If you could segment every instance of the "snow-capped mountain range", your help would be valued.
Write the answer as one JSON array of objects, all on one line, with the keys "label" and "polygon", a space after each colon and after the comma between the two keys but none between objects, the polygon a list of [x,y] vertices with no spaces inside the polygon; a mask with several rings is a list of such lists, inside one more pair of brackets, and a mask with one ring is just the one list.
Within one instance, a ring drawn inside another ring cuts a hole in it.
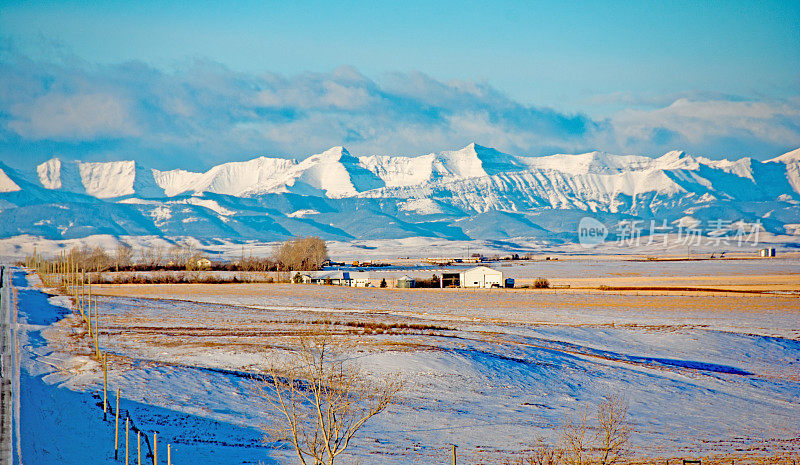
[{"label": "snow-capped mountain range", "polygon": [[793,234],[800,223],[800,149],[763,162],[747,158],[736,160],[712,160],[673,150],[657,158],[596,152],[574,155],[563,154],[541,157],[518,157],[472,143],[462,149],[412,157],[386,156],[357,157],[338,146],[300,161],[266,157],[218,165],[205,172],[151,170],[133,161],[99,162],[64,161],[54,157],[31,172],[18,172],[0,163],[0,237],[30,234],[51,239],[75,238],[96,234],[186,236],[213,238],[273,240],[295,235],[315,234],[334,239],[382,239],[421,236],[454,239],[499,239],[511,237],[544,237],[564,241],[573,240],[578,219],[589,214],[606,223],[635,218],[674,222],[683,219],[761,222],[772,234]]}]

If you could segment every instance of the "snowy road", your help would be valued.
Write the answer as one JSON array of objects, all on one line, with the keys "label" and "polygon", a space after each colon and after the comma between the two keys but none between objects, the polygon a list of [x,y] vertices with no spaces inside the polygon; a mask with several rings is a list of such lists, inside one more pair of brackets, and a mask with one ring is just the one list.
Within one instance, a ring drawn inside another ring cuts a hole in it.
[{"label": "snowy road", "polygon": [[11,464],[13,460],[14,448],[13,439],[17,430],[14,424],[14,409],[15,399],[12,395],[12,386],[18,378],[15,364],[13,318],[11,310],[11,288],[7,272],[8,268],[0,265],[0,350],[2,358],[0,362],[0,426],[2,430],[0,434],[0,464]]}]

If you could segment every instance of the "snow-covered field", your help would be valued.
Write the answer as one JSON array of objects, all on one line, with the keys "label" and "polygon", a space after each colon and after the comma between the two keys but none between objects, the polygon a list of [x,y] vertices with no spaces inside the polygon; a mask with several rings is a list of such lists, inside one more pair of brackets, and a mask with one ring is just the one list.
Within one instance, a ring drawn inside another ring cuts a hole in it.
[{"label": "snow-covered field", "polygon": [[[259,443],[258,427],[265,421],[264,402],[253,390],[249,376],[269,363],[298,331],[319,331],[324,325],[356,344],[349,354],[375,377],[399,370],[408,382],[401,403],[369,424],[349,457],[362,463],[447,463],[451,444],[458,444],[463,463],[497,463],[535,443],[536,437],[555,438],[558,426],[581,409],[595,407],[606,394],[620,394],[627,398],[634,427],[633,444],[639,456],[680,457],[733,453],[798,456],[800,449],[800,300],[793,296],[648,296],[538,293],[531,291],[362,289],[273,284],[269,285],[128,286],[102,291],[112,295],[100,296],[101,346],[111,354],[110,385],[122,388],[122,407],[144,431],[158,430],[163,441],[173,443],[173,463],[294,463],[289,452]],[[71,463],[65,457],[111,463],[113,424],[103,422],[96,394],[102,385],[102,375],[75,316],[63,309],[67,302],[63,297],[47,297],[17,274],[19,317],[35,325],[24,326],[22,350],[30,402],[22,401],[24,453],[36,455],[35,463]],[[42,421],[59,416],[86,418],[75,427],[58,430],[63,442],[35,442],[48,428],[26,434],[25,411]],[[377,331],[363,329],[359,324],[385,325]],[[102,441],[107,442],[95,452],[90,447]],[[390,325],[417,324],[416,329]]]}]

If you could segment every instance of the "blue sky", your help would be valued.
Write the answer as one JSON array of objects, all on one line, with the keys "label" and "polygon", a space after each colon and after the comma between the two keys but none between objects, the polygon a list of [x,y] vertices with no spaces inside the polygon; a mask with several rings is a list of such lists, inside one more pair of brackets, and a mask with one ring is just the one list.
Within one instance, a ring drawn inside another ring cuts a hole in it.
[{"label": "blue sky", "polygon": [[55,154],[70,158],[95,159],[137,158],[163,168],[192,165],[197,167],[264,154],[301,157],[334,145],[346,145],[356,154],[388,153],[412,155],[464,145],[472,140],[523,156],[596,149],[614,152],[656,155],[675,148],[713,157],[770,157],[800,145],[800,2],[662,2],[236,2],[232,5],[208,2],[7,2],[0,6],[0,86],[0,156],[8,163],[37,162]]}]

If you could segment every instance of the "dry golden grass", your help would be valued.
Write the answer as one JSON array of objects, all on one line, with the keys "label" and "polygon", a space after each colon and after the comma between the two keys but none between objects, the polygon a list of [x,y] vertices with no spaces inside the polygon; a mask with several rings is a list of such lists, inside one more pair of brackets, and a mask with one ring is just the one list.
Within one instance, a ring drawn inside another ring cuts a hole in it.
[{"label": "dry golden grass", "polygon": [[[572,288],[579,288],[597,289],[601,286],[624,287],[678,287],[707,288],[744,291],[760,291],[764,292],[777,291],[795,291],[800,292],[800,273],[793,274],[749,275],[684,276],[618,276],[598,278],[571,278],[551,279],[551,285],[568,285]],[[532,279],[518,279],[518,283],[523,284],[534,281]],[[695,290],[694,295],[701,294]]]},{"label": "dry golden grass", "polygon": [[97,295],[120,296],[227,303],[265,307],[324,308],[333,310],[372,311],[389,311],[398,314],[406,313],[415,315],[432,314],[445,316],[456,321],[466,318],[485,318],[488,322],[497,319],[518,322],[539,322],[535,311],[539,309],[572,311],[570,310],[625,312],[630,311],[692,314],[703,313],[784,313],[800,315],[800,297],[792,295],[726,293],[722,295],[692,292],[672,293],[657,292],[562,290],[492,289],[390,289],[284,284],[228,284],[224,285],[142,285],[98,286],[96,290]]}]

